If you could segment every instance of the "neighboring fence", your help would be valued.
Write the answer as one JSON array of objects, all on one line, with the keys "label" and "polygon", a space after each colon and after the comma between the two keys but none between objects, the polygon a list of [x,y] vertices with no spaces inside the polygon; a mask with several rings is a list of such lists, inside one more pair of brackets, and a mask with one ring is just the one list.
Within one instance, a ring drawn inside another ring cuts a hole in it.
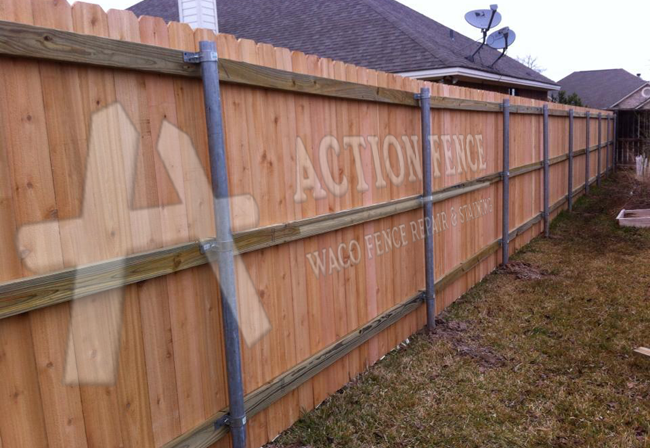
[{"label": "neighboring fence", "polygon": [[641,156],[650,157],[650,110],[617,110],[618,124],[618,140],[617,144],[618,148],[618,162],[621,164],[636,166],[636,157]]},{"label": "neighboring fence", "polygon": [[[498,266],[504,243],[512,253],[544,231],[544,226],[613,166],[613,121],[603,112],[576,108],[574,120],[567,107],[553,104],[545,120],[543,103],[514,97],[506,108],[503,95],[417,81],[204,31],[114,10],[106,14],[95,5],[37,0],[3,0],[0,13],[0,115],[0,297],[0,447],[200,447],[229,445],[226,426],[214,426],[228,411],[219,285],[200,247],[215,237],[211,192],[202,175],[208,171],[208,143],[200,70],[177,50],[196,51],[200,40],[216,40],[219,54],[230,194],[253,197],[259,208],[259,221],[243,223],[252,215],[234,204],[235,244],[243,255],[237,273],[241,303],[247,304],[245,270],[250,274],[272,328],[261,340],[242,345],[249,446],[261,446],[399,344],[425,325],[425,271],[420,103],[415,96],[424,86],[431,89],[435,271],[438,313]],[[90,340],[82,323],[119,337],[114,361],[92,348],[103,341]],[[97,373],[84,370],[99,361],[116,367],[117,377],[86,381]],[[503,178],[509,179],[508,237],[502,240]],[[240,312],[252,330],[264,327],[264,318],[240,304]],[[509,169],[503,170],[504,116],[509,113]],[[169,49],[131,45],[136,41]],[[85,34],[69,34],[32,25]]]}]

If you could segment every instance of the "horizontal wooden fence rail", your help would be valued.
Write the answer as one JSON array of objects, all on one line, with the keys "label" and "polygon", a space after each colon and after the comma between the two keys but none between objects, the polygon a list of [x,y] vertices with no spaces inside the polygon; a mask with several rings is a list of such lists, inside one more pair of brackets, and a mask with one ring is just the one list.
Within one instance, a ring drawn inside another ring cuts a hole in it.
[{"label": "horizontal wooden fence rail", "polygon": [[[167,275],[206,264],[207,260],[200,247],[210,241],[188,243],[145,253],[128,256],[123,260],[112,260],[34,277],[30,277],[0,284],[0,319],[6,318],[83,297]],[[423,197],[418,196],[383,203],[319,216],[294,222],[241,232],[234,235],[238,253],[244,254],[312,237],[419,209],[423,206]],[[498,172],[487,176],[439,190],[430,198],[424,198],[437,203],[481,189],[501,180],[502,173]],[[543,168],[543,161],[511,169],[510,175],[511,179]],[[569,160],[566,154],[551,159],[551,166]],[[586,149],[574,151],[574,157],[585,155]],[[588,149],[592,152],[599,150],[601,145],[595,145]]]},{"label": "horizontal wooden fence rail", "polygon": [[[510,177],[512,178],[526,174],[532,172],[543,169],[544,165],[544,161],[539,161],[526,165],[514,168],[510,172]],[[564,154],[550,159],[549,162],[551,166],[561,163],[569,159],[569,154]],[[585,148],[572,153],[574,157],[582,156],[587,152]],[[600,145],[595,145],[588,149],[590,153],[597,151],[600,147]],[[603,145],[607,145],[608,143],[604,141]],[[612,142],[608,142],[611,144]]]},{"label": "horizontal wooden fence rail", "polygon": [[23,278],[0,285],[0,319],[6,318],[69,301],[75,298],[81,298],[120,287],[148,280],[206,264],[208,259],[200,251],[200,244],[195,242],[126,257],[123,259],[107,261],[39,276]]},{"label": "horizontal wooden fence rail", "polygon": [[[207,264],[207,258],[201,252],[201,246],[211,241],[188,243],[147,253],[132,255],[119,260],[113,260],[39,276],[25,278],[0,284],[0,320],[9,317],[117,288],[141,282]],[[419,209],[423,207],[423,197],[415,196],[385,203],[323,215],[294,222],[237,233],[234,238],[238,253],[244,254],[303,239],[312,237]],[[495,173],[478,179],[443,189],[435,193],[430,200],[434,203],[457,197],[487,186],[500,180],[502,173]]]},{"label": "horizontal wooden fence rail", "polygon": [[184,52],[167,48],[100,37],[12,22],[0,21],[0,53],[5,55],[57,61],[148,72],[197,78],[201,77],[199,65],[184,62]]},{"label": "horizontal wooden fence rail", "polygon": [[[186,62],[185,52],[161,47],[100,37],[0,20],[0,54],[18,57],[90,65],[100,67],[147,72],[194,78],[201,78],[199,65]],[[412,92],[396,89],[385,88],[286,71],[222,58],[218,61],[221,81],[243,85],[338,98],[419,107],[419,103]],[[496,113],[502,111],[502,103],[455,98],[431,97],[431,109],[457,110]],[[542,115],[543,107],[512,105],[510,113],[521,114]],[[568,117],[568,110],[557,109],[550,111],[550,115]],[[574,117],[586,117],[586,112],[576,112]]]}]

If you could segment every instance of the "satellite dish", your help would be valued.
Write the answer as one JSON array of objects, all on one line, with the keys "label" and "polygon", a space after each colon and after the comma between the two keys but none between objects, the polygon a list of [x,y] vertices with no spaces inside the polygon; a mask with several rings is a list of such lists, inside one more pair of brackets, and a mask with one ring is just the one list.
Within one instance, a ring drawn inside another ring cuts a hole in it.
[{"label": "satellite dish", "polygon": [[495,9],[483,10],[477,10],[468,12],[465,16],[466,21],[471,25],[477,28],[482,29],[490,29],[497,26],[501,23],[502,19],[501,15],[496,9],[496,5],[491,5]]},{"label": "satellite dish", "polygon": [[493,63],[489,68],[493,68],[505,55],[509,47],[515,42],[516,38],[516,33],[508,27],[505,27],[491,34],[487,39],[487,43],[491,48],[503,50],[501,54]]},{"label": "satellite dish", "polygon": [[505,27],[493,33],[489,36],[487,40],[487,44],[491,47],[495,49],[506,49],[513,44],[516,39],[516,33],[508,27]]},{"label": "satellite dish", "polygon": [[488,33],[492,27],[498,26],[502,19],[501,13],[497,13],[498,5],[494,4],[491,5],[489,10],[477,10],[468,12],[465,16],[468,23],[482,30],[483,38],[482,42],[478,49],[470,56],[466,57],[469,61],[474,62],[474,58],[481,50],[485,46],[488,34]]}]

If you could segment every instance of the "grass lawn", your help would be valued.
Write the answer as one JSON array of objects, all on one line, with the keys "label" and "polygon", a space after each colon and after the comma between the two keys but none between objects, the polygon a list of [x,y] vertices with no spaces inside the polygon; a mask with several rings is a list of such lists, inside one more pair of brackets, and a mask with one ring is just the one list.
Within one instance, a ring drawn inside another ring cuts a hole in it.
[{"label": "grass lawn", "polygon": [[538,238],[513,258],[512,265],[492,274],[446,311],[434,335],[417,334],[406,347],[394,352],[317,409],[304,417],[269,447],[614,447],[650,447],[650,359],[632,352],[638,346],[650,347],[650,231],[619,228],[613,219],[621,209],[650,208],[650,187],[636,183],[629,172],[621,172],[579,202],[573,215],[564,213],[553,223],[551,239]]}]

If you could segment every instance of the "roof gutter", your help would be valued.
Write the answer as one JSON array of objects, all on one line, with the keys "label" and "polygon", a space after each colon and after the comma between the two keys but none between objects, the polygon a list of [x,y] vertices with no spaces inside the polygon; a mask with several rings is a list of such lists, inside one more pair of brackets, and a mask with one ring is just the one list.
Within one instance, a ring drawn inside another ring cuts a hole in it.
[{"label": "roof gutter", "polygon": [[415,71],[398,73],[399,75],[412,78],[421,79],[434,77],[439,78],[450,76],[464,76],[489,81],[512,84],[546,90],[558,91],[562,88],[557,85],[507,76],[471,69],[460,67],[449,67],[449,68]]}]

